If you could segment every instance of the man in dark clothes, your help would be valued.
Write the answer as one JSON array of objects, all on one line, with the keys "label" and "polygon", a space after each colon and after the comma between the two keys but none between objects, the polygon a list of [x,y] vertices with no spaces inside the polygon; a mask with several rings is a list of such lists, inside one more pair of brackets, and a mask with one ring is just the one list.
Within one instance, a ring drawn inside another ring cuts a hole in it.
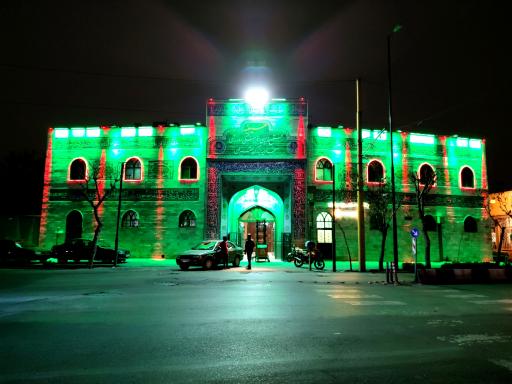
[{"label": "man in dark clothes", "polygon": [[228,254],[227,237],[225,236],[223,236],[223,240],[220,244],[220,248],[221,260],[223,260],[224,268],[228,269]]},{"label": "man in dark clothes", "polygon": [[251,235],[252,234],[248,234],[247,239],[245,243],[245,252],[247,256],[248,264],[247,270],[251,270],[251,266],[252,254],[255,247],[255,244],[253,240],[252,242]]}]

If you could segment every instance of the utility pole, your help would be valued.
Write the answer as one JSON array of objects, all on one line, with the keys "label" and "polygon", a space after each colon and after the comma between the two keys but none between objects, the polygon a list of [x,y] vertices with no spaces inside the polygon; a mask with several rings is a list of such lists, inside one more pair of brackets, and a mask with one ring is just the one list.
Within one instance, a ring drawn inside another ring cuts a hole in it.
[{"label": "utility pole", "polygon": [[360,93],[359,88],[360,84],[360,80],[358,77],[356,80],[356,125],[358,141],[358,146],[357,187],[357,202],[358,224],[358,253],[361,273],[366,271],[365,241],[365,231],[364,208],[364,198],[363,183],[364,179],[363,175],[362,152],[362,130],[360,126],[361,111],[360,108]]},{"label": "utility pole", "polygon": [[392,34],[398,32],[401,28],[400,24],[394,27],[392,32],[387,35],[387,50],[388,72],[388,120],[390,139],[391,172],[391,181],[392,203],[392,224],[393,246],[393,258],[396,268],[398,268],[398,242],[397,229],[396,206],[396,188],[395,184],[394,161],[393,138],[392,111],[392,102],[391,59],[391,40]]}]

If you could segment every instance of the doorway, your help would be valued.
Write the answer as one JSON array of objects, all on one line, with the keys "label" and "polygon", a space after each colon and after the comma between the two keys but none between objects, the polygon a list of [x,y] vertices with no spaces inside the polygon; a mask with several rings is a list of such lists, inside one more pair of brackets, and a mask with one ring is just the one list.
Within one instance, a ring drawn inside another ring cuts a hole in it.
[{"label": "doorway", "polygon": [[285,207],[282,199],[279,194],[262,186],[254,185],[253,186],[240,190],[233,195],[229,201],[227,212],[222,215],[225,220],[227,231],[232,241],[236,242],[240,247],[244,245],[247,234],[250,232],[256,243],[256,222],[265,220],[265,226],[266,232],[265,239],[267,245],[271,250],[271,255],[277,259],[281,259],[282,255],[282,237],[285,220]]},{"label": "doorway", "polygon": [[275,217],[271,212],[261,207],[257,206],[250,209],[242,214],[239,218],[239,240],[240,238],[242,247],[248,234],[251,234],[252,239],[256,244],[256,252],[265,252],[270,260],[275,260]]},{"label": "doorway", "polygon": [[77,210],[73,210],[69,212],[66,218],[66,233],[65,238],[66,242],[72,239],[82,237],[82,230],[83,218],[81,213]]}]

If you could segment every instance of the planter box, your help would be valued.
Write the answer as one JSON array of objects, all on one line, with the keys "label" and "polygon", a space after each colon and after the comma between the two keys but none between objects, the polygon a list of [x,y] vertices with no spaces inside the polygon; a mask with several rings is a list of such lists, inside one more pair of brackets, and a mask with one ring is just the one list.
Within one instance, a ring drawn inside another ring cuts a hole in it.
[{"label": "planter box", "polygon": [[491,281],[506,281],[507,279],[507,277],[505,269],[490,269],[488,270],[489,274],[489,277]]},{"label": "planter box", "polygon": [[418,270],[418,276],[421,283],[426,284],[440,284],[475,283],[482,283],[503,282],[512,281],[512,269],[496,268],[442,268],[440,269],[422,269]]},{"label": "planter box", "polygon": [[474,271],[471,269],[454,269],[453,272],[454,272],[454,276],[456,281],[461,281],[468,282],[472,280],[473,276],[472,272]]},{"label": "planter box", "polygon": [[418,277],[420,282],[424,284],[435,284],[439,283],[437,274],[438,270],[434,269],[418,269]]}]

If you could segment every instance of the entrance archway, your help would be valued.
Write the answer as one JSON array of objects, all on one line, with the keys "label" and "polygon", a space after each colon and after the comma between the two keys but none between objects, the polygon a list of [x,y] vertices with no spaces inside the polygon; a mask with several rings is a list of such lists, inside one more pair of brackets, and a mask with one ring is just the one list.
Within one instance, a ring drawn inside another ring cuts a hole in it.
[{"label": "entrance archway", "polygon": [[74,238],[78,238],[82,237],[82,230],[83,218],[81,213],[77,210],[73,210],[69,212],[66,218],[66,238],[65,236],[66,241]]},{"label": "entrance archway", "polygon": [[266,236],[267,246],[272,246],[272,255],[277,259],[282,258],[282,237],[284,221],[284,206],[282,198],[276,193],[259,185],[255,185],[235,193],[229,202],[228,209],[228,230],[231,240],[243,246],[247,233],[251,233],[255,241],[257,232],[256,223],[260,223],[260,231],[266,230]]}]

